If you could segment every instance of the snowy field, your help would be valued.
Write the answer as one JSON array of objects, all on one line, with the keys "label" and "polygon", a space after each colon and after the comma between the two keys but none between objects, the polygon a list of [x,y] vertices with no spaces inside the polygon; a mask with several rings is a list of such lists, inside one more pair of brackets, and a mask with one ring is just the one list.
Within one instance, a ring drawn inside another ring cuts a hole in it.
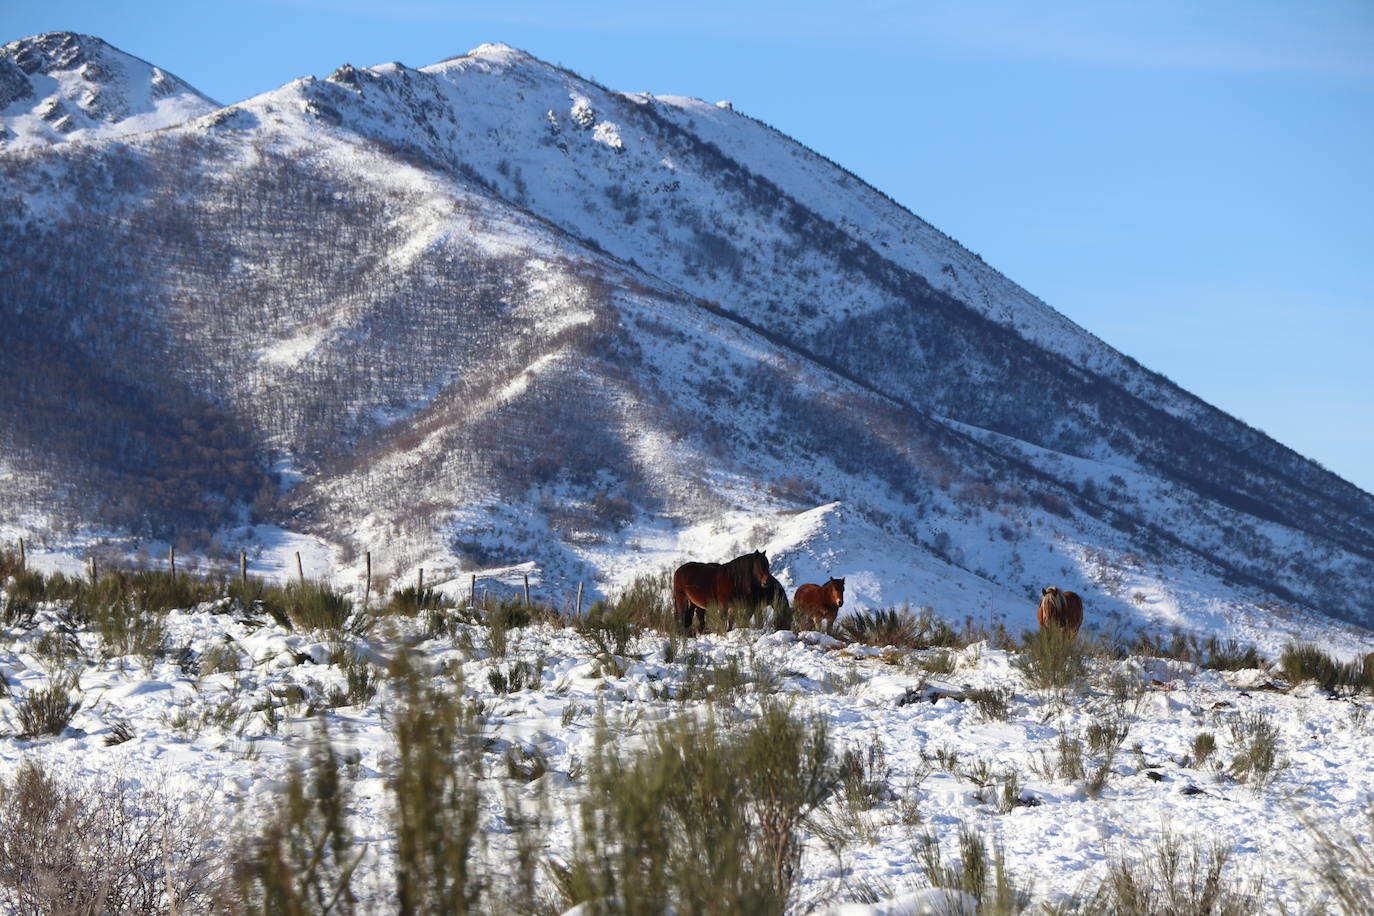
[{"label": "snowy field", "polygon": [[[1312,683],[1290,685],[1278,670],[1217,671],[1166,659],[1088,657],[1085,675],[1067,689],[1034,688],[1013,652],[982,641],[958,648],[904,650],[847,643],[821,634],[742,629],[683,640],[644,631],[616,655],[574,627],[537,624],[493,634],[476,611],[448,610],[378,618],[366,635],[293,631],[226,599],[165,613],[159,653],[111,657],[112,642],[54,602],[42,603],[31,621],[11,620],[0,639],[0,667],[9,690],[0,707],[9,726],[0,740],[0,777],[9,782],[26,759],[67,781],[110,777],[188,797],[250,833],[260,829],[293,763],[301,760],[324,719],[351,782],[350,825],[363,856],[353,881],[367,913],[393,910],[395,847],[388,776],[395,768],[396,683],[384,672],[406,647],[435,684],[459,688],[479,703],[484,759],[480,823],[497,869],[508,867],[509,794],[546,812],[540,857],[563,862],[573,841],[576,805],[601,721],[622,750],[638,748],[645,732],[679,714],[712,715],[719,729],[743,728],[773,699],[827,723],[834,761],[862,765],[809,820],[801,868],[790,912],[906,913],[933,902],[920,838],[936,836],[946,862],[958,862],[960,831],[966,824],[1003,855],[1011,878],[1036,904],[1065,905],[1098,889],[1112,864],[1155,858],[1165,834],[1208,852],[1215,841],[1231,851],[1224,886],[1256,896],[1253,912],[1324,912],[1333,906],[1316,874],[1313,823],[1369,845],[1374,766],[1370,692],[1334,698]],[[70,671],[81,707],[60,735],[17,737],[19,704]],[[1277,756],[1247,770],[1243,763],[1265,724],[1273,725]],[[566,909],[543,876],[547,913]],[[1216,747],[1200,761],[1198,735],[1212,734]]]}]

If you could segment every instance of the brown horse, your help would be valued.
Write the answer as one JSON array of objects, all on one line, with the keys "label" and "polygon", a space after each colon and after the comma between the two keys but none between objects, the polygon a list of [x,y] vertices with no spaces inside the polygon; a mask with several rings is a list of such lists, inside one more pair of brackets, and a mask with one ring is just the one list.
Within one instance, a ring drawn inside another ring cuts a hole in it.
[{"label": "brown horse", "polygon": [[1061,591],[1056,585],[1042,588],[1042,597],[1038,608],[1037,617],[1039,626],[1042,630],[1048,625],[1054,625],[1065,631],[1073,639],[1082,625],[1083,615],[1083,605],[1081,597],[1073,591]]},{"label": "brown horse", "polygon": [[795,591],[794,602],[797,609],[811,618],[818,630],[822,620],[826,621],[826,632],[830,634],[837,618],[839,609],[843,604],[845,579],[832,577],[823,585],[808,583],[802,585]]},{"label": "brown horse", "polygon": [[712,606],[726,611],[735,600],[751,601],[755,594],[765,589],[771,577],[768,559],[761,550],[738,557],[724,564],[691,562],[681,565],[675,572],[673,578],[673,596],[675,609],[685,630],[691,631],[692,615],[695,610],[701,631],[705,631],[705,609]]}]

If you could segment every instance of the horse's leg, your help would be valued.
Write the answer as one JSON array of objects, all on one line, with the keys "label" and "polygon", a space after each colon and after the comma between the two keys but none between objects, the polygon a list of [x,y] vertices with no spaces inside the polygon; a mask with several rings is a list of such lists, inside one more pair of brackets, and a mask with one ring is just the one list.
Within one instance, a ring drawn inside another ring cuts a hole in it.
[{"label": "horse's leg", "polygon": [[691,629],[691,599],[687,595],[687,589],[673,581],[673,610],[682,624],[684,630]]}]

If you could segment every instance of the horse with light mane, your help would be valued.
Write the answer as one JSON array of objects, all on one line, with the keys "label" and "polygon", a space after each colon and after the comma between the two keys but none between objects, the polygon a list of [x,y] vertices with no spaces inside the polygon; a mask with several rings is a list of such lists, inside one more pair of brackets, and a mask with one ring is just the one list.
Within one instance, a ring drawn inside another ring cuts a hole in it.
[{"label": "horse with light mane", "polygon": [[1070,591],[1062,591],[1056,586],[1042,587],[1042,596],[1037,613],[1037,620],[1040,628],[1044,629],[1048,625],[1053,625],[1066,632],[1070,638],[1074,638],[1082,625],[1083,617],[1083,601],[1077,593]]},{"label": "horse with light mane", "polygon": [[704,632],[706,624],[706,607],[715,607],[727,612],[735,601],[752,601],[755,595],[767,591],[771,576],[767,556],[761,551],[754,551],[723,564],[715,563],[688,562],[678,567],[673,576],[673,596],[675,609],[685,631],[691,631],[693,612],[697,617],[700,630]]},{"label": "horse with light mane", "polygon": [[823,585],[808,583],[802,585],[795,591],[794,604],[798,610],[811,618],[815,627],[819,629],[821,621],[825,620],[827,633],[831,633],[840,608],[843,604],[845,579],[832,577]]}]

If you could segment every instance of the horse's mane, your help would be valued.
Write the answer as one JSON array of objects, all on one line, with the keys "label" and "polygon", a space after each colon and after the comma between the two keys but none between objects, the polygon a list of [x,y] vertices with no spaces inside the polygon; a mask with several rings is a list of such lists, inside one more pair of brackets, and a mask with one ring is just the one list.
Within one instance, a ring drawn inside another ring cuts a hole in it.
[{"label": "horse's mane", "polygon": [[736,589],[747,593],[752,592],[757,584],[757,580],[752,574],[752,570],[755,559],[755,554],[751,553],[743,555],[723,564]]},{"label": "horse's mane", "polygon": [[1066,599],[1063,592],[1056,587],[1051,587],[1044,598],[1050,602],[1050,608],[1054,619],[1063,620],[1066,613]]}]

